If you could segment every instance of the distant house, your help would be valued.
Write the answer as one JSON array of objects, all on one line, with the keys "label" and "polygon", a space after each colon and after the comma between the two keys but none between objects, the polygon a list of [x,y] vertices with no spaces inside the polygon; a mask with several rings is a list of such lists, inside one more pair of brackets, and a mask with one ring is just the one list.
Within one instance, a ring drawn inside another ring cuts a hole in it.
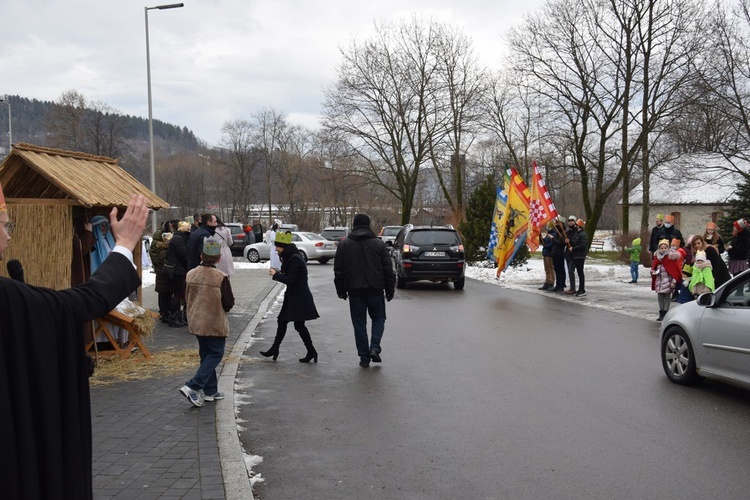
[{"label": "distant house", "polygon": [[[719,154],[693,154],[682,156],[661,166],[651,177],[650,182],[649,227],[653,227],[656,214],[675,215],[675,225],[686,238],[691,234],[703,234],[706,223],[710,221],[717,222],[723,217],[729,206],[729,201],[736,197],[736,191],[744,179],[742,172],[750,173],[750,163],[744,160],[736,159],[731,162]],[[642,185],[637,185],[629,195],[629,215],[631,228],[637,228],[640,222],[642,211]]]}]

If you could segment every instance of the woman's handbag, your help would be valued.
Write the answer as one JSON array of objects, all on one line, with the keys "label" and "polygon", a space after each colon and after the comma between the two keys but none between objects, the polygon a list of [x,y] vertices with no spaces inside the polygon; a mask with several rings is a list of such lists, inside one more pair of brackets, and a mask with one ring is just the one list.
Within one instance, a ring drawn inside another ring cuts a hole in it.
[{"label": "woman's handbag", "polygon": [[175,270],[176,266],[174,264],[166,263],[165,263],[162,268],[162,275],[169,279],[173,278],[175,274]]}]

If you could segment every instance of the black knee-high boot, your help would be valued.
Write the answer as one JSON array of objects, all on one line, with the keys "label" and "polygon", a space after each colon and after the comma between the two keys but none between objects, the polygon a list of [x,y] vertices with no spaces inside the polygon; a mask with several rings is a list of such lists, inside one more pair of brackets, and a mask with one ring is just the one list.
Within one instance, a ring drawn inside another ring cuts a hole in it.
[{"label": "black knee-high boot", "polygon": [[307,355],[303,358],[299,359],[299,362],[307,363],[312,360],[317,363],[318,354],[313,345],[312,341],[311,336],[303,321],[299,322],[294,323],[295,328],[298,332],[304,344],[307,349]]},{"label": "black knee-high boot", "polygon": [[278,321],[277,332],[273,344],[270,349],[266,351],[262,351],[259,353],[265,357],[269,357],[273,356],[274,362],[277,358],[279,353],[279,348],[286,334],[287,328],[287,322],[280,319]]}]

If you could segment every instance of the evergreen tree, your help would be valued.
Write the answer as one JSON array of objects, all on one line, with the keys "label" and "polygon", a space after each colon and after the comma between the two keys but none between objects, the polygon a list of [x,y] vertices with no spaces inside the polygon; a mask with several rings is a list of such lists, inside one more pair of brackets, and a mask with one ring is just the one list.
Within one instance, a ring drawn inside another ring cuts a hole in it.
[{"label": "evergreen tree", "polygon": [[496,179],[492,176],[488,176],[486,180],[473,191],[468,201],[465,219],[459,223],[459,229],[463,237],[466,258],[467,262],[486,261],[486,250],[489,239],[496,196]]},{"label": "evergreen tree", "polygon": [[750,219],[750,179],[745,179],[738,187],[734,198],[730,202],[730,207],[723,218],[718,223],[720,233],[724,239],[725,245],[731,239],[731,235],[733,224],[736,220],[743,218]]},{"label": "evergreen tree", "polygon": [[[487,247],[492,225],[492,220],[496,198],[496,190],[497,180],[490,174],[484,182],[473,191],[469,199],[465,219],[458,225],[463,238],[466,262],[481,262],[487,260]],[[531,255],[527,246],[523,245],[516,255],[511,263],[512,268],[525,264]]]}]

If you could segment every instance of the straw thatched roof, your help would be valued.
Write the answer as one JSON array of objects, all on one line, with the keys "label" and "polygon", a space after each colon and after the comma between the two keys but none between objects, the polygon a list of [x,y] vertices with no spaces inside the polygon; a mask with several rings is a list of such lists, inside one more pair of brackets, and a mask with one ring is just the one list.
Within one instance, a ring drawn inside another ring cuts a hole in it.
[{"label": "straw thatched roof", "polygon": [[147,198],[149,208],[157,210],[161,208],[169,208],[169,204],[157,196],[119,166],[116,159],[20,143],[13,145],[12,151],[0,165],[0,183],[3,187],[6,198],[48,200],[60,200],[65,203],[87,207],[103,207],[126,206],[132,193],[142,194]]}]

